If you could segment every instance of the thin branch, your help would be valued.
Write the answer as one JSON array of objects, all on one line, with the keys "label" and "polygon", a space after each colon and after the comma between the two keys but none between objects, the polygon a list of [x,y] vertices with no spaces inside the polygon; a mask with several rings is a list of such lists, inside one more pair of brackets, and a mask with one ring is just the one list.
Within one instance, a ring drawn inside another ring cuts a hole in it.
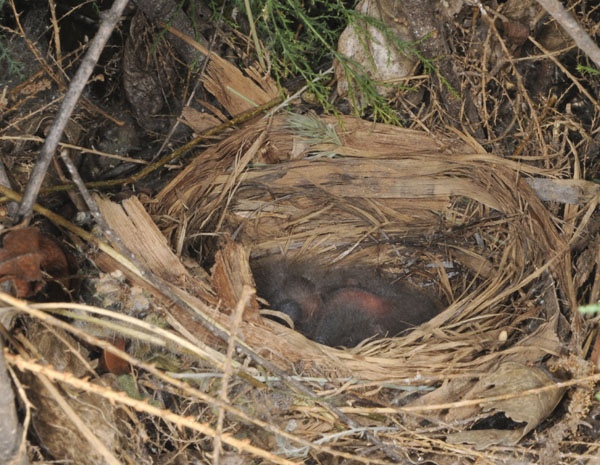
[{"label": "thin branch", "polygon": [[41,149],[39,157],[33,169],[17,214],[28,222],[32,215],[33,206],[52,158],[68,121],[91,74],[107,41],[120,18],[122,13],[129,0],[115,0],[111,9],[101,14],[103,20],[66,93],[56,118]]},{"label": "thin branch", "polygon": [[[229,338],[222,381],[221,382],[221,391],[219,397],[225,404],[229,402],[228,395],[228,389],[229,383],[232,373],[231,367],[235,349],[234,341],[238,334],[238,330],[241,323],[243,314],[250,297],[255,291],[246,285],[244,285],[240,298],[233,314],[233,321],[231,327],[231,337]],[[216,434],[213,443],[213,465],[219,465],[224,420],[225,416],[225,409],[219,406],[216,430]]]},{"label": "thin branch", "polygon": [[571,13],[564,8],[558,0],[537,0],[540,5],[560,24],[565,31],[575,42],[580,49],[600,68],[600,49],[576,20]]}]

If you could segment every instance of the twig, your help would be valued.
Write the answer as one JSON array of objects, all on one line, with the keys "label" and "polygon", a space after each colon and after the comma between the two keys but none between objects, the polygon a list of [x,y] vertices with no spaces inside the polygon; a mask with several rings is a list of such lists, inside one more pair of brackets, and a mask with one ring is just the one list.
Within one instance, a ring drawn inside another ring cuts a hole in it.
[{"label": "twig", "polygon": [[560,24],[565,31],[575,42],[580,49],[600,68],[600,49],[576,20],[569,11],[564,8],[558,0],[537,0],[540,5]]},{"label": "twig", "polygon": [[255,22],[253,17],[251,8],[249,0],[244,0],[244,3],[248,20],[250,26],[250,30],[251,36],[253,40],[256,51],[257,56],[260,65],[263,71],[267,70],[265,62],[263,58],[263,53],[260,42],[257,35]]},{"label": "twig", "polygon": [[[236,306],[233,316],[233,321],[231,327],[231,336],[228,343],[223,373],[223,377],[221,381],[221,391],[219,397],[223,403],[228,403],[228,390],[229,382],[232,372],[231,367],[235,346],[234,341],[239,329],[241,323],[244,310],[254,290],[248,286],[244,285],[241,296]],[[219,407],[216,429],[216,434],[214,438],[213,457],[213,465],[218,465],[221,451],[221,438],[223,431],[223,426],[225,411],[224,407]]]},{"label": "twig", "polygon": [[[104,236],[111,242],[117,246],[119,252],[131,259],[133,254],[126,248],[118,236],[106,222],[100,212],[99,208],[86,187],[84,182],[70,158],[67,151],[63,150],[60,156],[66,166],[73,181],[78,188],[81,195],[90,212],[94,218],[98,226],[101,230]],[[139,267],[139,262],[134,264]]]},{"label": "twig", "polygon": [[[297,98],[308,89],[308,85],[305,85],[295,93],[284,100],[276,107],[267,113],[262,119],[266,119],[271,117],[282,108],[289,105],[289,103]],[[333,66],[326,70],[318,73],[320,74],[310,82],[315,83],[319,81],[324,77],[328,75],[333,73],[334,69]]]},{"label": "twig", "polygon": [[58,113],[44,144],[41,149],[39,157],[33,169],[18,211],[19,216],[28,222],[32,215],[33,206],[50,163],[67,123],[109,37],[120,18],[122,12],[129,0],[116,0],[110,10],[101,14],[103,20],[66,93]]}]

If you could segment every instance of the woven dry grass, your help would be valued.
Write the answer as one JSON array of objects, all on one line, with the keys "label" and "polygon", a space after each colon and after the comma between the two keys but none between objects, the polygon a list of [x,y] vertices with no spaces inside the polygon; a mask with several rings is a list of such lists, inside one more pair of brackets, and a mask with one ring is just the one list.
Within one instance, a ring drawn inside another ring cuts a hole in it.
[{"label": "woven dry grass", "polygon": [[[576,281],[570,250],[587,236],[591,214],[597,205],[597,194],[585,205],[568,207],[569,218],[557,218],[544,206],[525,179],[550,179],[558,173],[490,155],[465,138],[448,138],[346,118],[309,118],[320,144],[298,130],[297,118],[284,115],[255,123],[202,153],[160,193],[156,213],[163,232],[204,250],[218,244],[214,274],[230,276],[224,280],[239,284],[216,286],[217,297],[227,288],[229,306],[241,297],[241,283],[248,280],[247,259],[273,254],[320,262],[325,268],[358,263],[434,284],[449,306],[438,317],[407,335],[365,344],[350,350],[323,347],[274,322],[256,317],[255,310],[247,309],[246,318],[237,329],[248,346],[289,373],[301,374],[308,385],[315,376],[321,379],[312,389],[335,398],[363,423],[385,429],[388,438],[415,454],[436,450],[436,461],[442,464],[447,453],[477,456],[474,448],[449,445],[455,442],[513,445],[551,413],[565,389],[547,386],[569,375],[559,355],[567,348],[578,353],[585,331],[577,311]],[[280,424],[304,417],[304,426],[293,433],[312,441],[317,433],[331,432],[335,423],[312,401],[306,409],[274,410]],[[466,430],[490,411],[501,412],[521,425],[505,430],[483,427],[483,433]],[[522,390],[542,388],[537,408],[527,411],[533,397],[523,397],[513,406],[499,402],[481,406],[477,399],[484,395],[516,397]],[[341,449],[360,450],[364,439],[349,438],[338,443]],[[211,313],[223,326],[231,328],[230,311]],[[554,367],[557,378],[538,373],[541,367]],[[332,130],[337,134],[337,142],[321,143]],[[372,456],[386,458],[385,446]],[[444,443],[437,442],[441,431],[449,435]],[[487,382],[496,386],[494,391],[481,386]],[[308,152],[316,154],[310,159],[299,159]],[[428,420],[427,427],[419,426],[424,415]],[[330,159],[322,153],[344,155]],[[431,392],[415,396],[414,389]],[[516,447],[510,454],[522,454]],[[365,407],[349,407],[357,402]]]}]

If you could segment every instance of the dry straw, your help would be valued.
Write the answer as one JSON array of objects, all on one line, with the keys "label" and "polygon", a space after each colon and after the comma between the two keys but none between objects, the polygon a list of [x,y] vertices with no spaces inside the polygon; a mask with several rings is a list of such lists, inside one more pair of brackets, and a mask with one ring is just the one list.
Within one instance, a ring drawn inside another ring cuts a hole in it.
[{"label": "dry straw", "polygon": [[[245,327],[246,342],[273,354],[278,364],[303,362],[304,371],[345,377],[351,374],[362,380],[439,380],[482,373],[515,350],[523,336],[522,322],[533,318],[550,319],[539,300],[546,286],[558,284],[572,310],[576,301],[571,274],[569,244],[585,216],[573,217],[571,228],[558,228],[552,216],[525,181],[525,177],[552,177],[552,172],[488,154],[474,144],[458,138],[435,138],[425,133],[343,117],[308,117],[300,129],[297,116],[284,115],[255,123],[201,154],[158,195],[162,230],[175,239],[184,225],[188,241],[208,249],[219,242],[211,238],[230,236],[250,250],[253,258],[282,252],[295,258],[317,260],[329,267],[358,262],[375,266],[398,275],[423,275],[434,280],[450,307],[430,323],[404,337],[380,341],[349,351],[322,347],[269,321]],[[322,136],[334,130],[339,140]],[[304,128],[313,126],[313,138]]]}]

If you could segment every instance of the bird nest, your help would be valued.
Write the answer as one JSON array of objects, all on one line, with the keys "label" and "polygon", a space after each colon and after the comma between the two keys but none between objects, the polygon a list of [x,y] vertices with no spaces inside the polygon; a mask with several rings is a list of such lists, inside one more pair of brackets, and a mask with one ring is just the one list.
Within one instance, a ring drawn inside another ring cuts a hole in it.
[{"label": "bird nest", "polygon": [[[400,412],[418,422],[425,414],[436,428],[445,428],[448,441],[479,445],[514,444],[550,414],[564,393],[555,383],[569,376],[558,347],[575,347],[584,335],[578,313],[571,252],[574,243],[585,232],[595,203],[591,201],[559,222],[540,199],[539,182],[553,183],[553,172],[486,153],[480,146],[460,134],[444,137],[350,118],[283,115],[253,123],[203,152],[163,189],[156,199],[154,215],[163,233],[182,250],[185,245],[196,250],[203,261],[214,263],[210,287],[221,304],[208,315],[267,360],[288,373],[301,374],[309,385],[316,376],[331,383],[329,392],[368,407],[347,410],[382,415],[376,423],[389,425]],[[244,284],[253,285],[249,261],[277,254],[334,268],[361,264],[433,289],[446,308],[439,315],[407,334],[363,343],[352,349],[325,347],[276,322],[260,316],[261,304],[251,298],[238,325],[230,316],[241,297]],[[474,431],[466,426],[501,412],[506,423],[500,428],[480,424]]]}]

